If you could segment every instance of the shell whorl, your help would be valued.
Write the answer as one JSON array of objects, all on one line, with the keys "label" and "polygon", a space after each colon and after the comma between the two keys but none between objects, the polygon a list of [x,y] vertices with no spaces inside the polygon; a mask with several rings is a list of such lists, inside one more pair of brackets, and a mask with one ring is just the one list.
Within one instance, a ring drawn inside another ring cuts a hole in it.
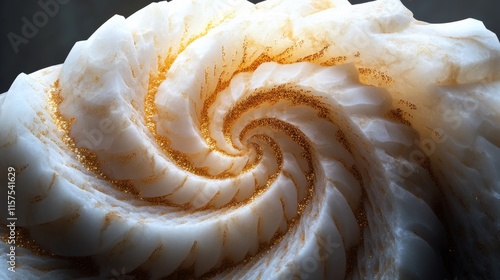
[{"label": "shell whorl", "polygon": [[[18,196],[30,206],[20,211],[20,222],[41,247],[58,256],[91,256],[105,277],[115,268],[124,268],[127,272],[141,270],[151,278],[192,276],[209,278],[338,279],[349,277],[446,277],[446,232],[460,228],[468,236],[499,227],[497,223],[466,229],[459,213],[470,213],[468,203],[455,204],[468,194],[461,193],[462,185],[471,184],[481,202],[475,209],[494,221],[499,212],[488,194],[498,189],[498,174],[490,171],[499,166],[498,159],[489,157],[482,151],[499,152],[495,123],[499,115],[488,93],[499,89],[498,76],[499,47],[461,44],[462,40],[447,37],[445,28],[419,24],[398,1],[381,1],[353,6],[345,1],[303,1],[293,8],[282,1],[267,1],[256,6],[243,1],[177,1],[152,4],[126,19],[115,15],[87,40],[76,44],[64,64],[19,79],[18,85],[29,84],[32,90],[2,99],[3,104],[18,102],[28,113],[19,117],[20,126],[9,126],[1,140],[3,158],[9,158],[17,146],[38,158],[17,157],[12,164],[25,167],[18,176],[20,184],[32,187]],[[464,107],[461,124],[453,127],[457,120],[432,108]],[[467,143],[475,144],[474,155],[487,170],[463,162]],[[453,44],[459,50],[474,50],[465,61],[458,52],[447,53],[439,48]],[[476,250],[464,246],[458,249],[458,263]],[[445,171],[448,164],[453,165],[462,180]],[[482,247],[483,260],[497,253]],[[490,39],[476,35],[475,39],[487,46]],[[491,61],[484,60],[484,52],[490,52]],[[430,138],[434,151],[428,152]],[[474,36],[466,33],[453,36]]]}]

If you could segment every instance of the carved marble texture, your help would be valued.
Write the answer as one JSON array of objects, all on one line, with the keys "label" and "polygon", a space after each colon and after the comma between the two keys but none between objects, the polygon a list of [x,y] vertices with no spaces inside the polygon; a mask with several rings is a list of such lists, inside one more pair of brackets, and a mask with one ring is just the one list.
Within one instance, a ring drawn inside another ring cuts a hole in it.
[{"label": "carved marble texture", "polygon": [[[20,74],[6,94],[0,95],[0,175],[3,198],[7,193],[7,167],[16,168],[17,265],[15,275],[8,271],[6,261],[0,262],[1,277],[62,279],[82,277],[105,279],[124,272],[138,279],[184,279],[195,278],[228,279],[500,279],[500,42],[480,21],[471,19],[445,24],[430,24],[416,20],[399,0],[381,0],[352,6],[347,0],[269,0],[255,5],[243,0],[178,0],[151,4],[128,18],[113,16],[87,40],[76,43],[64,63],[28,75]],[[6,197],[0,201],[2,224],[8,219]],[[8,229],[3,226],[2,252],[8,250]]]}]

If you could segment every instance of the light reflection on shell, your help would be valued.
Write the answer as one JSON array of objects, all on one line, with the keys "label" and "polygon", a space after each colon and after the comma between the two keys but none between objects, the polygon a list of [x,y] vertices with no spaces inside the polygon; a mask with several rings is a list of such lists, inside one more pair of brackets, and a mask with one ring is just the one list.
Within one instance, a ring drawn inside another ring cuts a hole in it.
[{"label": "light reflection on shell", "polygon": [[0,97],[1,114],[0,165],[16,167],[19,233],[19,274],[29,278],[42,275],[54,277],[112,277],[125,272],[138,278],[291,279],[440,279],[457,276],[495,279],[499,277],[500,246],[499,233],[500,149],[499,127],[500,47],[498,40],[477,21],[469,20],[436,26],[416,21],[398,0],[382,0],[354,6],[345,1],[268,1],[255,5],[242,0],[155,2],[127,19],[115,15],[86,41],[77,43],[63,65],[19,76],[8,93]]}]

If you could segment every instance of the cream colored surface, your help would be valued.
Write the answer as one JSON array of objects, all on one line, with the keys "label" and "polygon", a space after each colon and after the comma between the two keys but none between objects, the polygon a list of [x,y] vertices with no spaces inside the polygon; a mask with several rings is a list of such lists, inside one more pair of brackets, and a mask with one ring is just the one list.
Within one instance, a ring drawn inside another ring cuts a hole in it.
[{"label": "cream colored surface", "polygon": [[398,0],[383,0],[357,5],[335,0],[281,1],[269,0],[255,6],[243,0],[177,1],[152,4],[126,19],[115,15],[85,41],[77,43],[63,64],[18,77],[8,92],[0,97],[0,167],[14,166],[17,171],[17,205],[18,225],[26,228],[39,246],[55,255],[36,256],[24,249],[16,275],[20,280],[43,275],[52,279],[84,274],[57,262],[72,262],[55,256],[91,256],[99,269],[97,277],[111,277],[115,271],[144,273],[154,279],[187,275],[220,279],[380,279],[435,279],[462,275],[489,279],[499,278],[500,184],[500,43],[480,22],[471,19],[447,24],[419,23]]}]

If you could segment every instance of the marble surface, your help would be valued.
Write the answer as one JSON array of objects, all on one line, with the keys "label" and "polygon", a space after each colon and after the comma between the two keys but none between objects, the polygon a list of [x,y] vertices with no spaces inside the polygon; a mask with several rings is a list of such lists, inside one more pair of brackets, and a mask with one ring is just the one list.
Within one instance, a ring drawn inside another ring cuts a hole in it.
[{"label": "marble surface", "polygon": [[[24,229],[16,275],[20,279],[36,277],[113,277],[117,271],[141,279],[204,277],[219,279],[341,279],[345,278],[392,279],[498,278],[500,214],[500,42],[480,21],[470,19],[446,24],[430,24],[414,19],[412,13],[397,0],[381,0],[355,6],[344,0],[294,1],[271,0],[255,5],[242,0],[180,1],[154,3],[129,17],[113,16],[85,41],[76,44],[63,63],[28,75],[20,74],[7,93],[0,96],[0,168],[16,167],[17,226]],[[0,275],[9,277],[6,262],[2,262]]]},{"label": "marble surface", "polygon": [[[0,33],[2,37],[0,41],[0,60],[2,64],[0,71],[0,93],[6,92],[19,73],[30,73],[49,66],[62,63],[74,44],[78,41],[87,39],[99,26],[112,16],[116,14],[128,16],[134,12],[152,2],[151,0],[109,0],[105,1],[93,0],[71,0],[61,8],[58,12],[34,37],[29,39],[27,44],[20,44],[18,54],[13,49],[12,45],[7,36],[10,32],[22,35],[23,16],[31,20],[33,15],[42,8],[35,2],[4,1],[0,3]],[[401,2],[412,11],[417,19],[434,23],[441,23],[460,20],[468,18],[473,18],[483,21],[487,28],[500,36],[500,17],[497,16],[497,12],[500,8],[500,2],[492,0],[479,0],[475,1],[463,0],[405,0]],[[350,3],[356,3],[368,2],[364,0],[355,0]],[[261,1],[255,0],[250,2],[257,3]]]}]

